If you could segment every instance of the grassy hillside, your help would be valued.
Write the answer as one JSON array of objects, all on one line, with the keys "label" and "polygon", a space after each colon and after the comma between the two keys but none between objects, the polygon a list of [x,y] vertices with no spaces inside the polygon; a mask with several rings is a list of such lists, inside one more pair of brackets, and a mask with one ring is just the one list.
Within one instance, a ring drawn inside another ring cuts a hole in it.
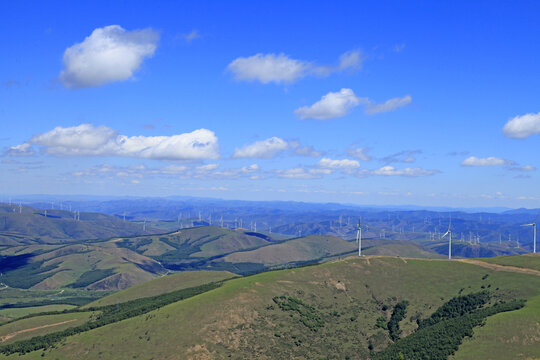
[{"label": "grassy hillside", "polygon": [[0,245],[6,245],[10,246],[36,244],[52,244],[73,242],[81,240],[110,238],[116,236],[130,236],[145,233],[154,233],[157,231],[148,226],[144,232],[142,224],[126,221],[114,216],[97,213],[80,213],[79,220],[75,220],[75,214],[69,211],[61,210],[45,210],[22,206],[19,214],[19,207],[14,205],[0,204]]},{"label": "grassy hillside", "polygon": [[120,248],[109,242],[90,243],[67,245],[37,245],[10,247],[0,251],[2,258],[0,262],[2,274],[0,281],[10,287],[28,289],[54,289],[66,287],[79,288],[85,288],[91,290],[119,290],[152,279],[166,272],[158,262],[128,249]]},{"label": "grassy hillside", "polygon": [[278,244],[267,245],[251,251],[241,251],[230,254],[222,258],[223,261],[234,263],[260,263],[269,266],[283,265],[289,263],[313,261],[340,254],[351,253],[357,246],[353,243],[349,242],[334,236],[313,235],[285,241]]},{"label": "grassy hillside", "polygon": [[193,287],[211,282],[215,282],[234,277],[237,275],[224,271],[189,271],[165,276],[131,287],[127,289],[110,295],[84,306],[85,307],[96,307],[120,303],[140,298],[155,296],[177,290]]},{"label": "grassy hillside", "polygon": [[415,242],[409,241],[381,240],[369,240],[362,242],[365,244],[365,248],[362,253],[366,255],[391,256],[395,256],[409,258],[423,258],[440,259],[445,258],[445,256],[437,253],[426,247]]},{"label": "grassy hillside", "polygon": [[212,226],[202,226],[193,228],[183,229],[169,234],[154,236],[146,236],[127,238],[121,238],[113,240],[117,246],[131,249],[141,254],[158,258],[163,262],[172,264],[193,259],[202,259],[217,256],[236,251],[253,248],[272,243],[272,239],[265,235],[247,232],[242,230],[234,230]]},{"label": "grassy hillside", "polygon": [[[529,337],[516,339],[514,335],[529,330],[539,331],[540,313],[537,309],[540,292],[540,277],[526,274],[493,270],[458,261],[419,260],[377,257],[365,257],[325,263],[320,265],[262,273],[252,276],[229,280],[223,286],[196,296],[168,305],[144,315],[135,317],[67,338],[55,348],[45,351],[37,351],[23,356],[13,355],[8,358],[93,359],[162,359],[259,358],[263,359],[290,358],[336,358],[365,359],[369,357],[369,348],[378,351],[392,343],[387,330],[376,325],[389,320],[395,305],[404,300],[408,301],[405,316],[399,323],[402,338],[417,329],[416,319],[428,317],[440,306],[455,296],[486,290],[492,294],[492,302],[521,298],[530,299],[523,309],[491,316],[484,327],[475,329],[470,346],[467,340],[459,349],[456,358],[495,359],[515,358],[517,348],[524,359],[540,353],[540,343]],[[498,345],[499,352],[490,351],[491,345],[515,343],[506,349],[503,345]],[[483,346],[475,346],[474,341],[480,341]]]},{"label": "grassy hillside", "polygon": [[507,256],[502,256],[494,258],[482,259],[480,260],[487,262],[495,264],[511,266],[534,269],[540,271],[540,254],[534,254],[529,254],[523,255],[515,256],[517,255]]}]

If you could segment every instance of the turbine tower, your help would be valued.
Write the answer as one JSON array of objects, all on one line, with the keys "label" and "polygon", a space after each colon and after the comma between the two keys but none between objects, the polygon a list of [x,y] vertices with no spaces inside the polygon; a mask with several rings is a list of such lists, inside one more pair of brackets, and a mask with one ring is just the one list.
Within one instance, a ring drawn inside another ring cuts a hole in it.
[{"label": "turbine tower", "polygon": [[362,247],[361,246],[362,235],[361,226],[360,220],[358,221],[357,230],[356,241],[358,245],[358,255],[359,257],[363,256],[361,252]]},{"label": "turbine tower", "polygon": [[533,253],[536,253],[536,222],[532,222],[534,223],[526,224],[521,225],[524,226],[532,226],[533,228]]},{"label": "turbine tower", "polygon": [[450,219],[449,226],[447,232],[440,238],[442,239],[446,236],[448,235],[449,237],[448,254],[448,258],[451,259],[451,245],[452,239],[451,222],[451,217]]}]

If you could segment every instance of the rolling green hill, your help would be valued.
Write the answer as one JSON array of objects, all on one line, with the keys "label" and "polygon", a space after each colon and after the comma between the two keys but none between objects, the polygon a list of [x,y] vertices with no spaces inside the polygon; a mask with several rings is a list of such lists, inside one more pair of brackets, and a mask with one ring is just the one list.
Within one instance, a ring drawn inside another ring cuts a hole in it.
[{"label": "rolling green hill", "polygon": [[43,210],[25,206],[19,207],[14,205],[0,204],[0,245],[13,246],[35,244],[54,244],[74,242],[82,240],[95,239],[104,239],[116,236],[129,236],[146,233],[153,234],[156,230],[148,226],[144,232],[142,224],[125,221],[114,216],[97,213],[79,213],[79,220],[75,220],[75,213],[63,210]]},{"label": "rolling green hill", "polygon": [[109,242],[92,243],[65,245],[37,245],[10,247],[0,252],[4,265],[0,281],[10,287],[28,289],[55,289],[67,287],[78,288],[85,288],[91,290],[119,290],[152,279],[167,272],[158,262],[128,249],[120,248]]},{"label": "rolling green hill", "polygon": [[[515,272],[504,268],[490,269],[460,261],[410,259],[368,256],[324,263],[319,265],[268,272],[226,281],[222,286],[187,299],[171,303],[151,312],[65,338],[54,347],[45,351],[35,351],[22,356],[15,354],[6,358],[29,359],[47,358],[54,359],[180,359],[249,358],[272,359],[304,358],[308,359],[331,358],[367,359],[393,343],[385,324],[391,324],[397,303],[407,301],[403,316],[398,321],[397,336],[406,339],[414,335],[417,327],[416,319],[426,319],[452,298],[484,293],[488,295],[486,307],[520,298],[527,299],[525,307],[488,317],[485,326],[475,328],[471,339],[466,338],[454,356],[455,359],[513,359],[518,353],[520,358],[532,358],[540,352],[540,343],[526,334],[532,330],[534,335],[539,331],[540,313],[537,308],[540,296],[540,276]],[[59,323],[58,319],[52,318],[47,321],[52,324]]]},{"label": "rolling green hill", "polygon": [[95,307],[116,304],[140,298],[155,296],[174,291],[188,288],[212,282],[216,282],[238,276],[227,271],[189,271],[165,276],[134,286],[122,291],[114,293],[84,306],[84,308],[89,307]]},{"label": "rolling green hill", "polygon": [[271,244],[248,251],[240,251],[224,256],[221,261],[233,263],[259,263],[268,266],[272,266],[285,265],[289,263],[294,263],[314,261],[342,254],[350,253],[355,250],[357,246],[353,243],[334,236],[314,235],[303,237],[284,241],[278,244]]},{"label": "rolling green hill", "polygon": [[529,253],[531,254],[520,255],[516,255],[502,256],[494,258],[480,259],[483,261],[490,263],[502,265],[513,266],[523,268],[528,268],[540,271],[540,253],[535,254]]}]

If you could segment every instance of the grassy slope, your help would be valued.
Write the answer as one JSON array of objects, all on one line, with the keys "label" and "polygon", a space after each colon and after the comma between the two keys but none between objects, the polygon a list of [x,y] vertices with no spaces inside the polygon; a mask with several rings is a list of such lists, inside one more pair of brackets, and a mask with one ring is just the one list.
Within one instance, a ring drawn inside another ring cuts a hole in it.
[{"label": "grassy slope", "polygon": [[538,359],[540,352],[540,296],[536,296],[529,299],[522,310],[498,314],[487,319],[485,326],[476,329],[473,338],[466,339],[452,359],[458,360],[495,359]]},{"label": "grassy slope", "polygon": [[[418,313],[425,317],[464,288],[464,293],[477,291],[488,285],[499,297],[539,297],[540,278],[535,276],[487,269],[464,263],[444,261],[369,257],[361,259],[350,259],[301,268],[263,273],[257,275],[228,281],[222,287],[189,299],[169,305],[146,315],[130,319],[66,339],[64,344],[43,354],[45,359],[99,359],[156,358],[162,359],[250,358],[319,358],[332,354],[339,358],[367,358],[367,339],[384,344],[384,334],[374,328],[377,316],[390,316],[381,310],[382,304],[393,305],[404,298],[410,302],[406,318],[400,324],[405,334],[417,326],[409,318]],[[294,296],[314,307],[327,324],[316,333],[310,332],[295,315],[275,308],[272,298],[281,295]],[[511,341],[514,332],[509,326],[521,327],[521,322],[509,323],[504,330],[495,328],[489,320],[483,330],[495,331],[495,336],[485,338],[485,343]],[[479,349],[476,358],[511,359],[488,350]],[[538,342],[531,342],[520,347],[529,352],[540,351]],[[21,358],[38,359],[43,352],[34,352]],[[506,315],[531,311],[529,304],[523,309]]]},{"label": "grassy slope", "polygon": [[58,304],[60,305],[48,305],[31,307],[17,308],[9,308],[0,310],[0,317],[11,319],[19,318],[30,314],[34,314],[52,311],[61,311],[67,309],[71,309],[76,306],[70,305]]},{"label": "grassy slope", "polygon": [[[68,211],[54,210],[47,210],[47,218],[42,210],[23,206],[23,213],[5,211],[8,205],[0,205],[0,245],[16,245],[36,243],[66,243],[80,240],[109,238],[115,236],[128,236],[143,233],[141,224],[124,221],[114,216],[96,213],[80,213],[80,221],[73,220],[73,214]],[[155,229],[147,229],[149,233],[155,233]]]},{"label": "grassy slope", "polygon": [[236,263],[237,262],[243,262],[262,263],[268,266],[278,265],[291,262],[306,261],[318,259],[352,251],[356,248],[355,244],[333,236],[314,235],[285,241],[278,244],[272,244],[249,251],[243,251],[230,254],[223,258],[224,261]]},{"label": "grassy slope", "polygon": [[[44,261],[42,267],[53,265],[57,266],[44,274],[51,274],[46,279],[34,285],[33,289],[45,290],[62,288],[74,282],[84,273],[96,269],[114,269],[115,274],[108,279],[99,280],[88,286],[89,289],[100,290],[117,290],[150,280],[165,272],[159,263],[154,260],[136,253],[128,249],[117,248],[113,243],[106,242],[102,243],[77,244],[61,246],[42,245],[21,246],[13,247],[0,252],[3,255],[8,255],[28,253],[34,253],[38,251],[48,251],[32,258],[31,261]],[[143,265],[144,269],[138,266]]]},{"label": "grassy slope", "polygon": [[494,258],[483,258],[479,260],[491,263],[502,265],[512,266],[525,268],[529,268],[537,270],[540,270],[540,254],[529,254],[525,255],[518,255],[502,256]]},{"label": "grassy slope", "polygon": [[165,293],[196,286],[215,281],[220,281],[237,275],[224,271],[192,271],[190,272],[184,272],[166,276],[134,286],[125,290],[115,293],[91,303],[86,306],[101,306],[119,303],[139,298],[159,295]]},{"label": "grassy slope", "polygon": [[57,331],[82,324],[88,320],[92,313],[90,312],[79,312],[77,313],[73,313],[53,315],[46,315],[33,317],[16,321],[0,326],[0,344],[6,344],[25,339],[45,334],[53,331]]},{"label": "grassy slope", "polygon": [[366,255],[391,256],[398,256],[408,258],[424,258],[441,259],[446,257],[436,253],[416,243],[408,241],[381,241],[374,242],[373,246],[368,247],[363,253]]},{"label": "grassy slope", "polygon": [[[269,244],[269,242],[260,237],[249,235],[240,230],[234,230],[212,226],[203,226],[184,229],[169,234],[156,236],[144,236],[131,238],[127,239],[138,252],[147,256],[158,256],[175,250],[174,246],[182,246],[188,250],[183,256],[178,257],[178,261],[184,258],[205,258],[245,249],[248,249]],[[120,245],[125,239],[120,238],[112,240]],[[149,240],[152,243],[146,244]]]}]

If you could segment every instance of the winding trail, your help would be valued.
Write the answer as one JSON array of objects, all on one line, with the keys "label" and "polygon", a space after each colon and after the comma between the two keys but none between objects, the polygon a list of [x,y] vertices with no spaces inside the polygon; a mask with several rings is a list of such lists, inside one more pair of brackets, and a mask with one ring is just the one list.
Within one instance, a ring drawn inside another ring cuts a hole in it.
[{"label": "winding trail", "polygon": [[503,265],[485,262],[480,260],[472,259],[456,259],[452,261],[468,263],[486,268],[497,271],[504,271],[522,273],[532,275],[540,276],[540,271],[538,270],[527,268],[513,266],[507,265]]},{"label": "winding trail", "polygon": [[19,334],[28,332],[41,329],[60,325],[72,322],[77,320],[79,319],[71,319],[73,320],[69,320],[52,324],[49,324],[36,327],[32,328],[25,329],[1,336],[0,337],[0,342],[4,342],[10,339]]}]

